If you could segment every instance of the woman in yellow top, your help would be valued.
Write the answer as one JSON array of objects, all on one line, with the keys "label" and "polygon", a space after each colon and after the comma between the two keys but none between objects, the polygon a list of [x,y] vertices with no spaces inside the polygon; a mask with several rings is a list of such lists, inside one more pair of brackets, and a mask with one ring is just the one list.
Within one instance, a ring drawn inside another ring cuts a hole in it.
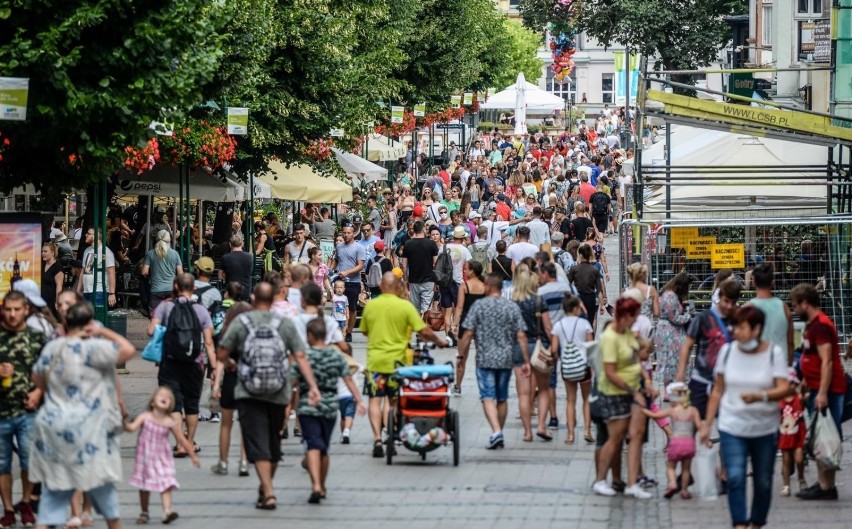
[{"label": "woman in yellow top", "polygon": [[[636,442],[630,442],[628,450],[628,476],[625,494],[640,499],[648,499],[653,496],[641,488],[637,483],[642,451],[642,440],[646,421],[642,411],[646,401],[642,386],[643,372],[640,362],[640,345],[631,328],[640,312],[641,305],[633,298],[621,298],[616,302],[615,318],[602,335],[599,343],[603,372],[596,374],[600,403],[600,413],[606,424],[608,439],[601,449],[596,479],[592,489],[597,495],[614,496],[617,492],[604,480],[614,457],[621,457],[621,447],[626,434]],[[646,385],[649,391],[653,390],[650,385]]]}]

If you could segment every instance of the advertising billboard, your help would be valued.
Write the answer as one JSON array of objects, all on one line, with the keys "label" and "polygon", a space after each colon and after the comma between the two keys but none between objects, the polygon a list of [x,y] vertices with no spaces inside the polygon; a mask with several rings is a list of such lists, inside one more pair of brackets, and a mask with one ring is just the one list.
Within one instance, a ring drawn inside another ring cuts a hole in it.
[{"label": "advertising billboard", "polygon": [[0,213],[0,298],[10,291],[12,283],[19,279],[31,279],[40,285],[42,264],[41,257],[42,227],[40,214],[34,213],[9,212],[11,213]]}]

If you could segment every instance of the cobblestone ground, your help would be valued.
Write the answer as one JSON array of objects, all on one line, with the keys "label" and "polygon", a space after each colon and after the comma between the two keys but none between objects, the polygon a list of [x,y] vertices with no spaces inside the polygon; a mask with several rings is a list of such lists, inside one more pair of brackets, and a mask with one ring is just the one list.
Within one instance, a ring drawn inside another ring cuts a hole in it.
[{"label": "cobblestone ground", "polygon": [[[582,442],[582,423],[577,432],[578,443],[565,446],[566,426],[561,423],[553,442],[524,443],[513,391],[504,450],[492,451],[484,449],[489,432],[477,397],[472,355],[461,397],[451,402],[461,415],[461,465],[453,468],[451,447],[431,452],[423,463],[416,454],[402,449],[391,467],[384,460],[370,458],[371,438],[367,417],[357,417],[351,445],[333,444],[328,497],[320,506],[306,504],[310,489],[308,475],[300,466],[302,447],[292,436],[283,442],[285,456],[275,481],[279,510],[270,513],[253,509],[257,486],[256,477],[236,477],[238,444],[232,442],[231,475],[211,475],[210,468],[217,460],[218,424],[200,423],[197,440],[201,448],[202,468],[194,469],[188,460],[176,460],[181,489],[174,494],[175,509],[181,514],[176,526],[211,529],[305,527],[372,529],[378,526],[414,529],[441,527],[473,529],[550,528],[614,529],[627,528],[720,528],[729,526],[725,497],[713,502],[661,499],[665,478],[662,432],[653,425],[643,458],[645,473],[661,482],[653,500],[639,501],[624,497],[606,498],[595,496],[589,488],[593,480],[593,447]],[[777,496],[781,478],[777,475],[769,527],[849,528],[852,517],[852,482],[846,471],[839,473],[840,502],[806,502]],[[129,374],[121,378],[132,415],[142,411],[156,383],[156,373],[152,365],[137,358],[128,364]],[[125,522],[131,525],[139,510],[136,490],[122,483],[120,497]],[[617,257],[615,237],[608,238],[612,278],[609,299],[616,298]],[[126,479],[132,471],[135,438],[127,434],[122,449]],[[128,336],[141,347],[146,320],[130,319]],[[363,335],[354,334],[355,357],[363,363],[366,345]],[[449,350],[434,353],[438,362],[451,361],[456,352]],[[564,417],[565,391],[560,387],[558,402],[559,415]],[[156,523],[159,506],[154,497],[151,512]],[[808,480],[816,478],[813,464],[808,469]],[[847,468],[852,451],[847,444]],[[102,519],[95,526],[104,527]]]}]

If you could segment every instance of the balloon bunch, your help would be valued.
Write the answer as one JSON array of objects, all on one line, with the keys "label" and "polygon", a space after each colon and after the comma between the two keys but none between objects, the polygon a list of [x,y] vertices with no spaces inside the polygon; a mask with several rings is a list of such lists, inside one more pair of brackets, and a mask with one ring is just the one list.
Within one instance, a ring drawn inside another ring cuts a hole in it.
[{"label": "balloon bunch", "polygon": [[553,57],[551,68],[555,75],[556,80],[561,82],[572,72],[575,63],[573,57],[576,52],[576,37],[577,33],[576,20],[579,9],[579,0],[554,0],[552,21],[548,25],[548,29],[552,37],[550,47]]}]

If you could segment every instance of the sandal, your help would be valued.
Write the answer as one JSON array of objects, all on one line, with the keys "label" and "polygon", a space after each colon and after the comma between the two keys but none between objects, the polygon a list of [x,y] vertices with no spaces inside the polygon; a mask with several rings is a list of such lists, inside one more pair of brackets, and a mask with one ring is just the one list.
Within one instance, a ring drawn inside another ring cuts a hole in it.
[{"label": "sandal", "polygon": [[666,499],[671,499],[674,495],[678,493],[679,489],[680,488],[676,485],[669,485],[665,490],[663,496]]},{"label": "sandal", "polygon": [[525,435],[522,440],[524,441],[522,442],[532,442],[533,440],[533,439],[532,435]]},{"label": "sandal", "polygon": [[692,499],[692,497],[691,493],[687,490],[682,490],[680,494],[682,498],[682,499],[687,500]]},{"label": "sandal", "polygon": [[595,440],[591,433],[584,433],[584,437],[583,437],[585,442],[590,444],[595,442]]},{"label": "sandal", "polygon": [[277,498],[273,495],[271,496],[267,496],[260,499],[255,506],[258,510],[275,510],[277,507]]},{"label": "sandal", "polygon": [[81,521],[83,527],[88,527],[93,525],[94,521],[90,513],[85,511],[83,511],[80,516]]},{"label": "sandal", "polygon": [[188,457],[188,453],[179,449],[175,448],[173,451],[173,457],[176,458],[184,458]]},{"label": "sandal", "polygon": [[141,512],[139,516],[137,517],[136,522],[137,525],[143,525],[148,524],[150,518],[148,513],[146,512]]},{"label": "sandal", "polygon": [[80,518],[76,516],[72,516],[65,524],[65,529],[80,529],[82,526],[82,522]]},{"label": "sandal", "polygon": [[313,491],[308,499],[308,503],[313,504],[318,504],[321,502],[322,494],[323,493],[319,492]]},{"label": "sandal", "polygon": [[172,511],[165,514],[162,520],[163,525],[164,524],[169,524],[173,521],[177,519],[179,516],[177,512]]},{"label": "sandal", "polygon": [[569,433],[567,437],[564,442],[566,444],[570,445],[574,444],[575,441],[574,436],[572,433]]},{"label": "sandal", "polygon": [[537,432],[536,435],[543,440],[547,442],[549,442],[553,440],[553,436],[546,432]]}]

